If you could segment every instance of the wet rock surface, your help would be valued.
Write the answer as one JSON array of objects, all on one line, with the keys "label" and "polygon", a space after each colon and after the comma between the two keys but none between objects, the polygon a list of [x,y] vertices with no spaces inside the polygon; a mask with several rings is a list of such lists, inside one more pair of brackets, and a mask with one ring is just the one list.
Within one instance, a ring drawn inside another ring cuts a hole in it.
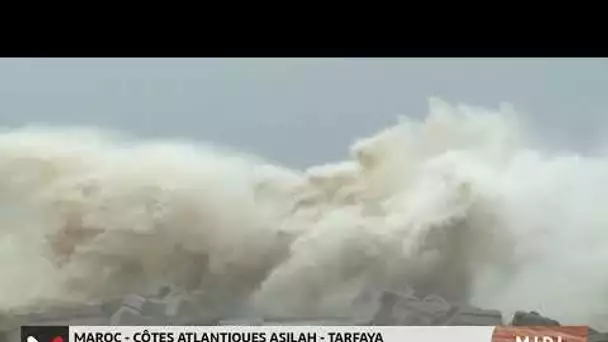
[{"label": "wet rock surface", "polygon": [[591,342],[608,342],[608,333],[601,333],[593,331],[590,331],[588,341]]},{"label": "wet rock surface", "polygon": [[484,310],[466,305],[451,303],[440,297],[432,295],[420,299],[410,294],[404,295],[393,292],[385,291],[380,299],[381,303],[380,308],[370,323],[374,325],[412,325],[435,326],[465,326],[484,325],[493,326],[502,324],[502,315],[499,311],[493,310]]},{"label": "wet rock surface", "polygon": [[528,312],[519,311],[515,313],[510,325],[517,326],[558,326],[560,325],[558,321],[545,317],[534,311]]},{"label": "wet rock surface", "polygon": [[[128,295],[123,298],[99,304],[74,308],[54,309],[52,313],[32,313],[0,317],[3,332],[0,336],[0,342],[19,341],[18,329],[20,325],[175,325],[322,325],[330,326],[347,325],[406,326],[495,326],[502,325],[525,326],[560,326],[559,322],[534,311],[530,312],[519,311],[508,321],[504,321],[502,313],[496,310],[477,308],[465,304],[450,302],[439,296],[428,295],[423,298],[416,297],[411,293],[400,293],[392,291],[383,291],[379,296],[378,310],[370,317],[362,319],[354,319],[342,317],[283,318],[279,317],[235,317],[226,312],[219,314],[217,309],[207,312],[205,308],[213,307],[203,294],[197,293],[186,295],[168,295],[147,297],[136,295]],[[608,334],[589,329],[589,342],[608,342]]]}]

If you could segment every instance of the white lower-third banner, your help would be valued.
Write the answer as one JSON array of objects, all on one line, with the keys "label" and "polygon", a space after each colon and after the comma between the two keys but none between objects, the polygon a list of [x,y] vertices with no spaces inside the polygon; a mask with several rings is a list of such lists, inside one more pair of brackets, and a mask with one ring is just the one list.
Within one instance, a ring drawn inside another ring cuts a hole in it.
[{"label": "white lower-third banner", "polygon": [[36,327],[22,327],[21,342],[406,342],[443,342],[448,341],[461,342],[588,342],[588,328],[583,326],[539,327],[493,326],[474,327],[470,326],[448,326],[444,327],[432,326],[417,327],[405,326],[203,326],[69,326],[59,327],[40,326]]}]

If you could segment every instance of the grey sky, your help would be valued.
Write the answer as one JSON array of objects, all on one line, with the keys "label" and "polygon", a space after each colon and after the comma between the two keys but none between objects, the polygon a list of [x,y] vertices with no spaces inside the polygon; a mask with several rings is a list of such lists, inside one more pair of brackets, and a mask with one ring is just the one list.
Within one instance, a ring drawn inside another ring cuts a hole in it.
[{"label": "grey sky", "polygon": [[128,131],[141,136],[175,136],[212,141],[242,149],[294,166],[303,166],[344,157],[352,140],[392,123],[399,113],[419,117],[425,114],[428,96],[438,96],[449,101],[495,107],[501,102],[511,102],[541,128],[543,136],[555,146],[582,149],[587,147],[608,122],[605,114],[608,110],[608,60],[603,59],[356,59],[40,59],[0,59],[0,124],[6,126],[40,123],[59,125],[96,125]]}]

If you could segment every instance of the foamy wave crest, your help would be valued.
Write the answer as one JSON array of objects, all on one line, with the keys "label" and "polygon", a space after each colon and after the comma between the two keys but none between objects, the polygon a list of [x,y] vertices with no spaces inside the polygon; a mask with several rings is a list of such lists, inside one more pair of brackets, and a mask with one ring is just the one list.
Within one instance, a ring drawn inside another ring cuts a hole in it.
[{"label": "foamy wave crest", "polygon": [[517,309],[536,309],[566,322],[604,325],[608,314],[608,229],[608,215],[601,204],[608,193],[608,159],[550,155],[531,149],[515,112],[506,105],[495,111],[466,106],[453,106],[432,98],[429,117],[420,123],[403,117],[398,124],[352,145],[350,160],[298,172],[253,157],[208,146],[166,141],[144,142],[92,129],[64,129],[32,127],[0,133],[0,269],[2,273],[0,308],[5,309],[69,300],[79,302],[136,292],[154,291],[166,283],[186,291],[206,291],[225,307],[238,307],[272,315],[307,316],[346,315],[359,310],[362,294],[375,289],[407,287],[488,308],[511,312]]}]

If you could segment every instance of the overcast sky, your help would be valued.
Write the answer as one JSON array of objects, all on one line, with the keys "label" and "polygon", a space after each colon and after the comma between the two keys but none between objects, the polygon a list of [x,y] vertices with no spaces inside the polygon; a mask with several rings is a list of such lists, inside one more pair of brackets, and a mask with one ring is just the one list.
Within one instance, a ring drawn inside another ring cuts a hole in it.
[{"label": "overcast sky", "polygon": [[437,96],[448,101],[495,107],[501,102],[511,102],[542,129],[541,134],[556,147],[585,149],[608,122],[608,59],[263,59],[0,59],[0,126],[18,126],[30,123],[62,125],[94,125],[124,130],[141,136],[180,137],[212,141],[252,152],[294,166],[303,166],[343,158],[353,140],[394,122],[398,114],[420,117],[426,114],[428,97]]}]

